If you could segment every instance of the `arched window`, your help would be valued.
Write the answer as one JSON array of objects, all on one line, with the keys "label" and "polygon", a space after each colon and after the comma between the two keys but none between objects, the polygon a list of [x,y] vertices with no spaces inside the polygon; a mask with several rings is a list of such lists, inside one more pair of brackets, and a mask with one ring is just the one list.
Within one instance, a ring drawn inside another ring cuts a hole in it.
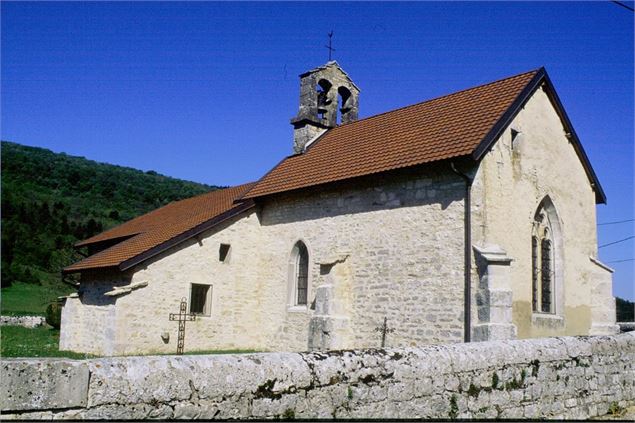
[{"label": "arched window", "polygon": [[295,245],[292,251],[290,263],[291,289],[290,295],[291,305],[299,306],[303,306],[307,305],[308,295],[309,258],[309,253],[307,247],[302,241],[298,241]]},{"label": "arched window", "polygon": [[555,295],[556,291],[556,252],[554,246],[554,230],[553,226],[557,226],[557,216],[553,205],[547,196],[542,202],[534,216],[532,235],[532,307],[534,312],[551,313],[556,313],[555,305],[556,301]]}]

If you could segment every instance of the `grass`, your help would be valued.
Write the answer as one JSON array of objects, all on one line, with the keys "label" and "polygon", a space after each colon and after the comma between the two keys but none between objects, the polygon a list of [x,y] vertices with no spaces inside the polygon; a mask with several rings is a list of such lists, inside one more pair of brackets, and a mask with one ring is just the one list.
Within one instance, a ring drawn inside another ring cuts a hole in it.
[{"label": "grass", "polygon": [[621,416],[625,413],[626,409],[620,406],[619,405],[616,401],[612,401],[610,405],[608,411],[609,414],[613,416]]},{"label": "grass", "polygon": [[85,354],[66,351],[59,351],[59,330],[44,326],[33,328],[27,328],[19,326],[2,326],[0,329],[0,356],[4,358],[9,357],[48,357],[83,358],[91,358],[92,356]]},{"label": "grass", "polygon": [[1,288],[0,311],[2,315],[44,315],[48,305],[58,297],[67,295],[75,290],[72,287],[55,285],[44,282],[43,285],[28,284],[22,283],[14,283],[11,287]]},{"label": "grass", "polygon": [[243,350],[239,349],[232,349],[228,350],[204,350],[190,351],[192,352],[186,351],[183,353],[186,355],[200,355],[221,354],[238,354],[255,353],[262,352],[262,351],[246,349]]},{"label": "grass", "polygon": [[[34,328],[27,328],[19,326],[0,326],[0,357],[4,358],[13,357],[59,357],[76,359],[93,358],[97,358],[93,355],[59,350],[59,330],[45,326]],[[248,350],[232,349],[230,350],[210,350],[186,351],[184,355],[236,354],[250,353],[259,352],[256,350]],[[161,353],[157,355],[171,355],[174,353]]]}]

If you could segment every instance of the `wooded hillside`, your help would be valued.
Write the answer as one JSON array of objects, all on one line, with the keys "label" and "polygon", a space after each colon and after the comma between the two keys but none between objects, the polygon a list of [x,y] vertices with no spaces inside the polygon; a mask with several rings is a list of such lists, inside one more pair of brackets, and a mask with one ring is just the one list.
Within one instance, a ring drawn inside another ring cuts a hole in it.
[{"label": "wooded hillside", "polygon": [[[24,295],[42,297],[36,301],[46,303],[69,287],[61,283],[60,269],[81,258],[72,248],[74,243],[170,202],[200,194],[217,188],[214,187],[167,177],[152,171],[144,172],[130,168],[101,163],[48,150],[2,141],[1,147],[2,181],[2,287],[18,284],[30,284],[20,290]],[[21,305],[12,304],[12,292],[3,290],[2,310],[28,312],[30,300],[18,301]]]}]

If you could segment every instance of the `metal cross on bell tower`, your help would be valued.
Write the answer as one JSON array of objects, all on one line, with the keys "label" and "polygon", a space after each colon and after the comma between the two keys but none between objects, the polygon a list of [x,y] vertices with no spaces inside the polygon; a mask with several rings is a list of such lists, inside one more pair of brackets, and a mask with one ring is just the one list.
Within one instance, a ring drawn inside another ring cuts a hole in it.
[{"label": "metal cross on bell tower", "polygon": [[185,321],[192,321],[196,320],[196,316],[192,314],[187,314],[187,300],[184,296],[181,300],[179,313],[169,313],[169,321],[178,321],[179,326],[178,328],[177,355],[182,355],[184,348],[185,326]]},{"label": "metal cross on bell tower", "polygon": [[332,59],[332,52],[336,51],[334,50],[336,49],[332,48],[332,43],[333,31],[331,30],[328,34],[329,39],[329,43],[328,46],[324,46],[329,50],[329,56],[328,60],[331,61]]}]

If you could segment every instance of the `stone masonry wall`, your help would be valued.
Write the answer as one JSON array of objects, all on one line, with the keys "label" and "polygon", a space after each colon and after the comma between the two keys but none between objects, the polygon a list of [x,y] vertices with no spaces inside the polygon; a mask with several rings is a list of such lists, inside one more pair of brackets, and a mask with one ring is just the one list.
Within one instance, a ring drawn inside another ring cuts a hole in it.
[{"label": "stone masonry wall", "polygon": [[[196,239],[189,240],[180,246],[138,267],[125,278],[117,274],[95,273],[82,275],[82,298],[68,298],[63,310],[60,345],[61,349],[104,355],[126,355],[142,353],[175,353],[178,334],[178,323],[169,320],[169,314],[178,312],[181,298],[186,298],[189,302],[191,283],[211,285],[211,315],[197,317],[196,321],[186,323],[185,351],[217,349],[264,349],[258,302],[280,297],[274,293],[261,292],[258,285],[258,272],[262,265],[257,251],[261,244],[256,213],[251,211],[213,231],[209,231]],[[105,291],[131,284],[148,284],[116,298],[104,296]],[[219,260],[219,248],[221,243],[231,244],[231,249],[224,263]]]},{"label": "stone masonry wall", "polygon": [[160,419],[366,418],[511,418],[582,419],[607,413],[612,404],[625,407],[635,404],[635,333],[611,336],[570,337],[430,346],[426,347],[378,350],[202,356],[149,356],[84,360],[9,359],[1,361],[0,402],[3,419]]},{"label": "stone masonry wall", "polygon": [[[300,239],[307,245],[310,256],[309,279],[309,305],[313,302],[318,287],[332,282],[335,288],[335,302],[348,320],[348,327],[341,331],[340,348],[367,348],[381,346],[381,337],[376,330],[386,317],[393,331],[388,337],[387,346],[410,346],[434,343],[461,342],[463,327],[463,206],[464,182],[444,164],[401,174],[379,175],[329,188],[277,197],[262,205],[261,221],[264,244],[261,254],[266,265],[261,270],[262,292],[286,292],[289,281],[288,258],[293,245]],[[268,317],[279,325],[270,345],[273,350],[306,350],[309,322],[315,312],[309,306],[302,309],[290,307],[288,303],[272,303],[266,308]]]},{"label": "stone masonry wall", "polygon": [[[189,298],[191,283],[212,285],[211,313],[186,324],[185,350],[251,349],[261,351],[307,351],[310,321],[316,312],[312,306],[318,288],[327,283],[333,283],[339,321],[338,342],[328,348],[364,348],[381,346],[381,337],[376,330],[387,316],[389,328],[395,329],[388,337],[386,346],[409,346],[462,341],[463,319],[463,183],[446,165],[353,181],[339,186],[276,198],[164,253],[123,275],[96,273],[82,275],[82,298],[68,298],[63,311],[61,349],[105,355],[121,355],[175,352],[178,324],[168,320],[169,314],[178,311],[180,298]],[[309,285],[307,306],[294,306],[289,293],[293,278],[289,266],[292,249],[301,239],[309,250]],[[110,289],[133,285],[140,287],[116,298],[103,296]],[[231,244],[230,256],[227,262],[218,261],[220,243]]]},{"label": "stone masonry wall", "polygon": [[33,328],[45,325],[47,320],[42,316],[0,316],[0,326],[21,326],[29,328]]}]

